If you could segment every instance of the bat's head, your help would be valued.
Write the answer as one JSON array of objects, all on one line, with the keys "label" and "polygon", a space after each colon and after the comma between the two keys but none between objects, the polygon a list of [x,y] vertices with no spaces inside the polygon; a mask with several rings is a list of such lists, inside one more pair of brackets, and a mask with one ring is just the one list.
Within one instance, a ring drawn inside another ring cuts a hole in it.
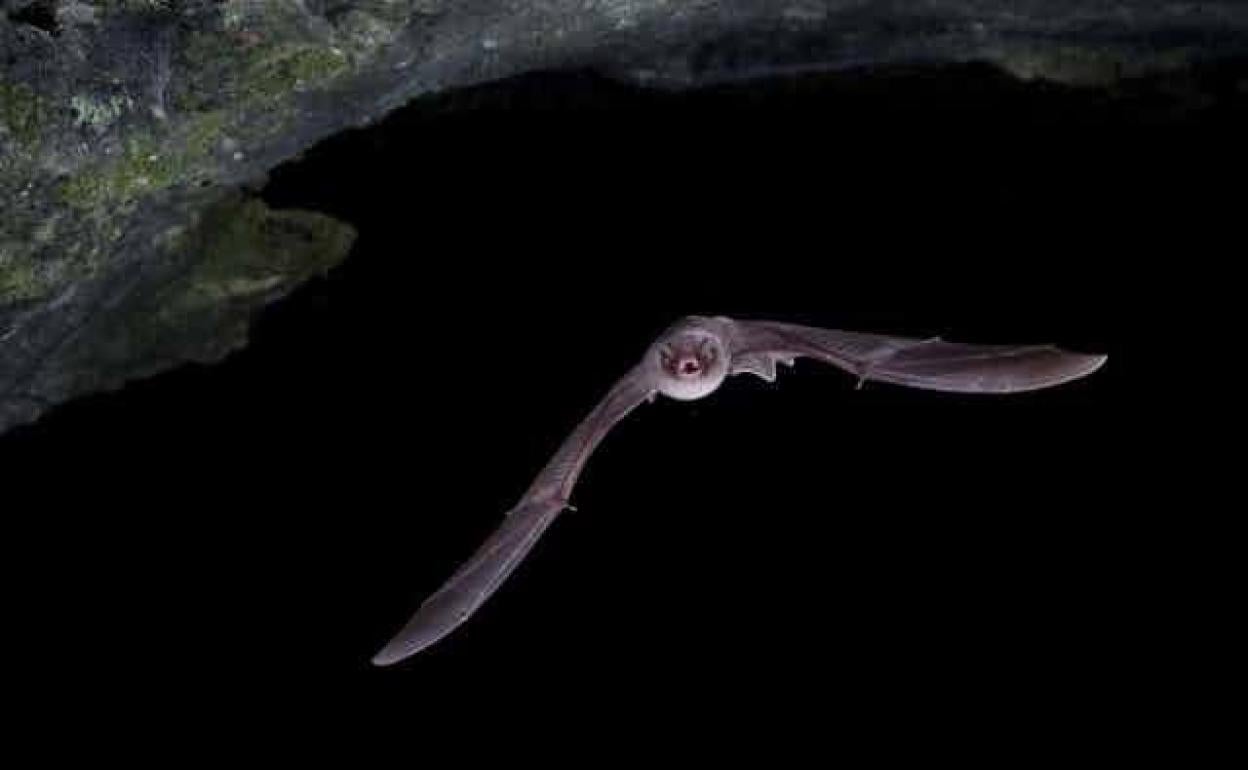
[{"label": "bat's head", "polygon": [[657,389],[665,395],[680,400],[692,400],[704,397],[718,388],[728,374],[730,361],[730,353],[721,335],[713,327],[713,323],[703,323],[703,319],[692,317],[678,324],[661,337],[651,349],[650,356]]}]

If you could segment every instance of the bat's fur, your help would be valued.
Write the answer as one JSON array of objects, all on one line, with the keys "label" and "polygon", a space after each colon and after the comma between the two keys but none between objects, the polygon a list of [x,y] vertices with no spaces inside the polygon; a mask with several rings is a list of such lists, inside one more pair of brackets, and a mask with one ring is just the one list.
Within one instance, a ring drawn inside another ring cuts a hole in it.
[{"label": "bat's fur", "polygon": [[726,326],[722,321],[694,316],[685,320],[670,329],[653,344],[647,356],[654,389],[666,396],[679,400],[693,400],[705,397],[716,390],[729,375],[732,358]]}]

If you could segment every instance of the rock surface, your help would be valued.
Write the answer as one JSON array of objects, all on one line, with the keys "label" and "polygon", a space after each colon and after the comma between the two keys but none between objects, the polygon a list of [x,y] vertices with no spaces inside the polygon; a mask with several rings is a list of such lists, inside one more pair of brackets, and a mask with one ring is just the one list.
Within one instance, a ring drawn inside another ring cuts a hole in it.
[{"label": "rock surface", "polygon": [[989,61],[1018,76],[1104,88],[1122,79],[1248,52],[1248,7],[1239,2],[1161,2],[1153,0],[928,0],[924,2],[825,0],[238,0],[111,0],[107,2],[4,0],[0,4],[0,287],[0,433],[75,395],[105,389],[186,361],[214,361],[244,343],[253,311],[345,257],[355,236],[349,226],[310,212],[272,211],[240,190],[263,180],[266,170],[334,132],[370,122],[419,95],[539,69],[588,68],[656,87],[679,88],[807,68],[836,69],[904,62]]}]

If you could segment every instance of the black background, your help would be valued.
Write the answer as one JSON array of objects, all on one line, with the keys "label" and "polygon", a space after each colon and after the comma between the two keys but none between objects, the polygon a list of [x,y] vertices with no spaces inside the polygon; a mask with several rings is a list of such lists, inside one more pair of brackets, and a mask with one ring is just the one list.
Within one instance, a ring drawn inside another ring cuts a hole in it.
[{"label": "black background", "polygon": [[[1155,81],[1106,92],[1018,84],[988,69],[973,67],[789,80],[689,94],[649,93],[587,75],[542,75],[418,103],[373,129],[342,134],[274,173],[264,195],[272,205],[319,209],[353,222],[361,234],[350,261],[259,317],[252,346],[215,368],[193,366],[68,406],[0,440],[10,478],[4,519],[10,691],[35,722],[91,725],[89,742],[231,751],[244,734],[284,753],[357,752],[395,734],[410,745],[398,760],[419,765],[439,745],[469,760],[500,744],[495,725],[539,723],[523,745],[551,747],[609,730],[585,762],[644,748],[659,733],[693,754],[775,762],[802,755],[891,757],[949,750],[968,759],[1058,758],[1093,740],[1097,753],[1153,740],[1141,724],[1167,682],[1154,661],[1171,565],[1148,479],[1133,465],[1153,422],[1126,330],[1161,322],[1132,310],[1155,250],[1215,248],[1212,227],[1235,208],[1214,186],[1237,175],[1244,112],[1231,75],[1204,72],[1206,99]],[[703,402],[646,404],[616,429],[590,462],[573,502],[514,578],[462,630],[397,668],[373,669],[368,659],[496,524],[570,429],[665,326],[686,313],[724,314],[974,342],[1050,342],[1111,357],[1096,376],[1058,389],[1008,398],[974,398],[855,383],[843,373],[804,361],[774,384],[738,377]]]}]

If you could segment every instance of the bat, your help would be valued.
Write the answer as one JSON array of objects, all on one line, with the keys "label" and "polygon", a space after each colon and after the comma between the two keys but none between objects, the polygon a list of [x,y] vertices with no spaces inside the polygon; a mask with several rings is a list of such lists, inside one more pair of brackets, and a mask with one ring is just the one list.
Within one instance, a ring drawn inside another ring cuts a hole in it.
[{"label": "bat", "polygon": [[774,382],[778,365],[792,365],[797,358],[805,357],[829,363],[858,377],[859,384],[874,381],[937,391],[984,394],[1011,394],[1055,386],[1090,374],[1102,366],[1107,356],[1069,352],[1051,345],[979,345],[817,328],[777,322],[736,320],[724,317],[689,316],[672,325],[651,345],[639,363],[626,373],[573,431],[486,542],[441,587],[424,601],[409,622],[371,661],[378,666],[392,665],[434,644],[466,621],[517,567],[554,520],[569,504],[571,492],[586,461],[611,428],[638,406],[661,395],[685,402],[709,396],[731,375],[749,373]]}]

